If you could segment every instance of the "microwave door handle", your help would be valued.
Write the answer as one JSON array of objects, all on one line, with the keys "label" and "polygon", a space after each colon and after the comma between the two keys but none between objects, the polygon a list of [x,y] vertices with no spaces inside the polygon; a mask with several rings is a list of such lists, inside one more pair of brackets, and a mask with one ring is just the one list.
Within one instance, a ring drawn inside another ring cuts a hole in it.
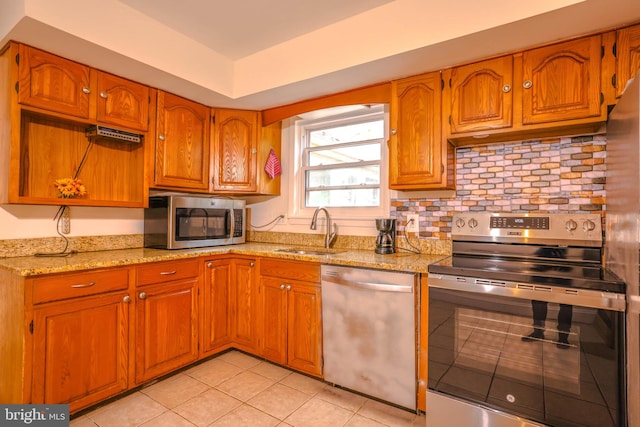
[{"label": "microwave door handle", "polygon": [[233,210],[233,207],[229,209],[230,215],[230,234],[229,238],[232,239],[233,239],[235,231],[234,208]]}]

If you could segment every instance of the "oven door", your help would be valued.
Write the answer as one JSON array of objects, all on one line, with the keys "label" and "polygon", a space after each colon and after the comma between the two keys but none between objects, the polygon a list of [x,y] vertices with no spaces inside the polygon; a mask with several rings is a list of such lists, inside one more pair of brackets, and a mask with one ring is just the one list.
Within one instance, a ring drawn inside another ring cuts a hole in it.
[{"label": "oven door", "polygon": [[[508,284],[492,285],[488,281],[461,277],[429,274],[428,388],[433,391],[466,400],[476,404],[553,426],[625,426],[623,361],[624,353],[624,305],[619,301],[622,296],[611,295],[612,302],[605,293],[592,291],[585,293],[572,290],[543,292]],[[600,309],[594,301],[599,298],[602,302]]]}]

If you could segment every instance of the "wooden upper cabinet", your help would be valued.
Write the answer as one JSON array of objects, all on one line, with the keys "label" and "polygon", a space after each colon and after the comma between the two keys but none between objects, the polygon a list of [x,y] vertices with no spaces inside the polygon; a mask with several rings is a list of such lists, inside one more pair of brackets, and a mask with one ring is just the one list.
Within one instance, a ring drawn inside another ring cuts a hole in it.
[{"label": "wooden upper cabinet", "polygon": [[155,185],[161,187],[175,187],[179,188],[205,191],[209,189],[209,143],[210,109],[205,106],[169,93],[158,91],[155,155]]},{"label": "wooden upper cabinet", "polygon": [[602,53],[604,48],[602,34],[534,49],[443,71],[444,82],[450,81],[442,93],[445,116],[450,116],[444,122],[446,137],[457,145],[504,141],[526,138],[537,138],[599,131],[606,120],[607,109],[604,102],[605,98],[601,82],[603,69]]},{"label": "wooden upper cabinet", "polygon": [[150,87],[130,81],[107,73],[99,72],[97,79],[97,87],[98,91],[97,104],[97,120],[102,123],[110,124],[136,130],[144,131],[148,131],[149,121]]},{"label": "wooden upper cabinet", "polygon": [[213,161],[213,191],[252,192],[257,191],[257,152],[259,117],[259,112],[255,111],[215,109],[212,113],[214,117],[214,125],[212,133]]},{"label": "wooden upper cabinet", "polygon": [[523,52],[522,65],[523,69],[522,86],[522,124],[527,125],[600,116],[607,109],[602,108],[600,71],[601,63],[601,35],[590,37]]},{"label": "wooden upper cabinet", "polygon": [[444,92],[451,95],[444,98],[445,112],[449,112],[450,133],[455,133],[489,129],[507,128],[513,126],[513,89],[513,56],[507,56],[451,69],[445,77],[445,84],[448,80],[450,91]]},{"label": "wooden upper cabinet", "polygon": [[28,46],[20,45],[18,63],[19,61],[19,103],[81,118],[88,118],[90,114],[90,67],[86,66]]},{"label": "wooden upper cabinet", "polygon": [[389,188],[400,190],[412,190],[446,188],[452,185],[448,172],[447,142],[443,139],[441,129],[441,79],[439,71],[392,82],[392,98],[390,110],[389,169]]},{"label": "wooden upper cabinet", "polygon": [[617,57],[616,80],[616,94],[619,98],[625,88],[627,81],[637,76],[640,71],[640,25],[626,28],[618,31],[617,34],[616,53]]}]

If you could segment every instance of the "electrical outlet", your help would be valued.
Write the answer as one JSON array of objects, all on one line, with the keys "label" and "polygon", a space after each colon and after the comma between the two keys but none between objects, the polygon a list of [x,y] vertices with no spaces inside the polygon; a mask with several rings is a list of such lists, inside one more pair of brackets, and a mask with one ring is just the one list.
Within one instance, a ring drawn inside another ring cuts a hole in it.
[{"label": "electrical outlet", "polygon": [[418,233],[419,231],[419,215],[417,214],[408,214],[407,217],[407,221],[405,231],[409,233]]},{"label": "electrical outlet", "polygon": [[65,206],[62,213],[62,217],[61,232],[64,234],[69,234],[70,232],[70,208],[69,206]]}]

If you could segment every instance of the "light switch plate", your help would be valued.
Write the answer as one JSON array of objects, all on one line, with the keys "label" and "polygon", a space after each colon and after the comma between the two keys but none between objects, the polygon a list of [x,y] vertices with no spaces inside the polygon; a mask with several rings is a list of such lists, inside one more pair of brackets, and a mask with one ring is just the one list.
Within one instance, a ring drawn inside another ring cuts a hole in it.
[{"label": "light switch plate", "polygon": [[406,232],[413,233],[418,233],[419,231],[419,215],[417,214],[408,214],[407,217]]}]

